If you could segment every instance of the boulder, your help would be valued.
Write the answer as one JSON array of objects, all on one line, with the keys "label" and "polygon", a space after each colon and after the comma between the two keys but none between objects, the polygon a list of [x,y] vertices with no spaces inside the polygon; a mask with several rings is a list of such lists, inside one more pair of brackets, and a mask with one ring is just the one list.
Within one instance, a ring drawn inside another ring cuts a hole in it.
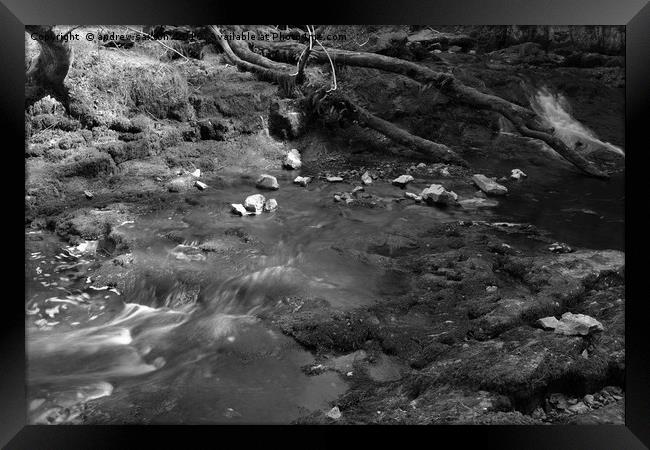
[{"label": "boulder", "polygon": [[509,191],[506,187],[499,184],[496,181],[481,174],[475,174],[472,178],[473,182],[484,192],[491,195],[504,195]]},{"label": "boulder", "polygon": [[369,185],[371,184],[373,180],[368,171],[367,171],[361,176],[361,180],[364,185]]},{"label": "boulder", "polygon": [[392,181],[392,184],[403,188],[404,187],[410,182],[411,182],[415,179],[410,175],[402,175]]},{"label": "boulder", "polygon": [[256,183],[256,187],[262,189],[271,190],[275,190],[279,189],[279,183],[275,177],[267,174],[262,174]]},{"label": "boulder", "polygon": [[232,210],[233,213],[240,216],[246,216],[251,214],[246,209],[243,204],[231,204]]},{"label": "boulder", "polygon": [[270,212],[275,210],[276,208],[277,210],[278,205],[277,201],[274,199],[268,199],[264,204],[262,209],[266,212]]},{"label": "boulder", "polygon": [[287,169],[294,170],[299,169],[302,165],[300,157],[300,154],[297,149],[291,149],[287,154],[284,161],[283,166]]},{"label": "boulder", "polygon": [[306,187],[309,182],[311,181],[311,177],[305,177],[299,176],[295,178],[293,182],[295,184],[297,184],[303,187]]},{"label": "boulder", "polygon": [[342,414],[338,406],[336,406],[326,413],[326,416],[334,420],[337,420],[341,418],[342,416]]},{"label": "boulder", "polygon": [[568,312],[563,314],[561,319],[555,329],[555,333],[570,336],[587,336],[592,333],[604,331],[603,325],[597,320],[590,316],[582,314],[575,314]]},{"label": "boulder", "polygon": [[265,200],[266,200],[264,196],[260,194],[255,194],[249,196],[245,199],[244,206],[247,211],[254,214],[261,214],[263,210],[265,204]]},{"label": "boulder", "polygon": [[169,192],[181,192],[189,190],[193,186],[194,182],[193,177],[189,176],[181,176],[173,179],[167,185]]},{"label": "boulder", "polygon": [[421,196],[423,200],[430,204],[436,203],[439,204],[452,205],[457,203],[458,197],[456,193],[452,191],[448,191],[441,185],[436,184],[432,184],[427,188],[422,191]]}]

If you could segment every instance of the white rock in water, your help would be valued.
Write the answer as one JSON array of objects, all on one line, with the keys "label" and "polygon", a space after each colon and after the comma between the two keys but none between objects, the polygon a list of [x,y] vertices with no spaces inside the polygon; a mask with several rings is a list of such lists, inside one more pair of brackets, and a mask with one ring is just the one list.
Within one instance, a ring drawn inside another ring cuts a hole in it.
[{"label": "white rock in water", "polygon": [[250,215],[250,214],[242,204],[231,204],[232,210],[233,213],[240,216],[245,216]]},{"label": "white rock in water", "polygon": [[481,174],[475,174],[472,178],[473,182],[484,192],[487,194],[496,195],[504,195],[509,191],[506,187],[499,184],[496,181]]},{"label": "white rock in water", "polygon": [[414,193],[409,192],[405,192],[404,196],[409,199],[411,199],[418,203],[422,201],[422,197]]},{"label": "white rock in water", "polygon": [[354,187],[351,193],[354,195],[355,195],[359,192],[361,192],[365,191],[365,188],[362,186],[358,186]]},{"label": "white rock in water", "polygon": [[247,211],[254,214],[261,214],[263,210],[266,198],[260,194],[255,194],[250,196],[245,199],[244,206]]},{"label": "white rock in water", "polygon": [[326,179],[327,181],[332,183],[337,182],[342,182],[343,180],[343,178],[336,176],[329,176],[331,177],[326,177]]},{"label": "white rock in water", "polygon": [[297,149],[293,149],[288,152],[286,156],[283,164],[285,168],[293,170],[301,168],[302,162],[301,164],[300,154]]},{"label": "white rock in water", "polygon": [[561,319],[558,325],[555,329],[555,333],[571,336],[576,335],[586,336],[592,333],[604,331],[603,325],[597,320],[590,316],[582,314],[575,314],[568,312],[563,314]]},{"label": "white rock in water", "polygon": [[366,185],[370,185],[371,184],[373,180],[368,171],[366,171],[361,177],[361,181]]},{"label": "white rock in water", "polygon": [[201,172],[200,169],[197,169],[189,174],[193,176],[193,177],[198,178],[201,176]]},{"label": "white rock in water", "polygon": [[263,210],[266,212],[270,212],[276,209],[277,209],[278,205],[277,201],[274,199],[269,199],[264,203]]},{"label": "white rock in water", "polygon": [[306,187],[309,182],[311,181],[311,177],[305,177],[299,176],[294,179],[293,183],[301,186]]},{"label": "white rock in water", "polygon": [[452,191],[448,191],[441,185],[436,184],[432,184],[427,188],[422,191],[421,196],[423,200],[427,201],[427,203],[436,203],[450,205],[456,204],[458,197],[456,193]]},{"label": "white rock in water", "polygon": [[554,316],[550,316],[548,317],[542,318],[538,320],[536,322],[542,329],[547,330],[554,330],[557,328],[560,323],[559,319],[558,321]]},{"label": "white rock in water", "polygon": [[405,187],[408,183],[413,181],[415,179],[410,175],[402,175],[392,181],[392,184],[401,187]]},{"label": "white rock in water", "polygon": [[341,418],[342,416],[342,414],[339,409],[337,405],[330,410],[330,411],[326,413],[326,416],[332,419],[337,420]]},{"label": "white rock in water", "polygon": [[521,179],[523,177],[527,177],[527,176],[524,172],[519,169],[512,169],[510,177],[517,180]]},{"label": "white rock in water", "polygon": [[208,188],[208,185],[202,182],[197,180],[196,182],[195,180],[195,186],[200,190],[204,190]]},{"label": "white rock in water", "polygon": [[279,183],[275,177],[267,174],[262,174],[258,180],[257,179],[256,186],[261,189],[274,190],[279,189]]}]

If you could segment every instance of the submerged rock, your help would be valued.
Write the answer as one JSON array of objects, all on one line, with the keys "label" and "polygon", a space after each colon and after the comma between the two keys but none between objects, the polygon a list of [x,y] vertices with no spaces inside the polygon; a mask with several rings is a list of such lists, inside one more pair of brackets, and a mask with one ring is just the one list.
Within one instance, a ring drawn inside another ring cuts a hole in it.
[{"label": "submerged rock", "polygon": [[266,212],[270,212],[276,209],[277,209],[278,205],[277,201],[274,199],[268,199],[264,204],[262,209]]},{"label": "submerged rock", "polygon": [[364,185],[368,185],[372,184],[372,178],[367,170],[361,177],[361,180]]},{"label": "submerged rock", "polygon": [[524,172],[519,169],[512,169],[510,177],[517,180],[521,179],[523,177],[527,177],[527,176]]},{"label": "submerged rock", "polygon": [[285,158],[283,165],[286,169],[294,170],[299,169],[302,165],[301,161],[300,154],[297,149],[293,149],[288,152]]},{"label": "submerged rock", "polygon": [[458,197],[456,193],[452,191],[448,191],[441,185],[436,184],[432,184],[427,188],[422,191],[421,196],[423,200],[430,204],[435,203],[439,204],[452,205],[457,203]]},{"label": "submerged rock", "polygon": [[267,174],[262,174],[256,183],[256,187],[261,189],[274,190],[279,189],[279,183],[275,177]]},{"label": "submerged rock", "polygon": [[413,181],[414,180],[413,176],[409,175],[402,175],[392,181],[392,184],[403,188],[404,187],[409,183]]},{"label": "submerged rock", "polygon": [[473,182],[477,185],[477,187],[487,194],[496,195],[504,195],[509,191],[506,187],[497,183],[496,181],[481,174],[475,174],[472,178]]},{"label": "submerged rock", "polygon": [[255,195],[248,196],[245,200],[244,205],[245,209],[249,212],[257,215],[262,213],[266,200],[264,196],[260,194],[253,194]]},{"label": "submerged rock", "polygon": [[305,177],[299,176],[295,178],[293,182],[295,184],[297,184],[303,187],[306,187],[309,182],[311,181],[311,177]]}]

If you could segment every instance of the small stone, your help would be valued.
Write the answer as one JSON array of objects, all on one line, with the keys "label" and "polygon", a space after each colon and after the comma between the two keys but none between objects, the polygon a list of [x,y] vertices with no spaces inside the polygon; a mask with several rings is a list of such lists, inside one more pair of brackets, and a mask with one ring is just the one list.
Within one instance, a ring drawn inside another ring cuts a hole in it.
[{"label": "small stone", "polygon": [[545,330],[555,330],[559,324],[560,322],[555,317],[551,316],[543,318],[540,319],[536,322],[538,326]]},{"label": "small stone", "polygon": [[171,180],[168,184],[168,188],[169,192],[176,192],[176,193],[185,191],[191,188],[193,184],[194,179],[193,181],[192,177],[186,176],[181,176]]},{"label": "small stone", "polygon": [[404,196],[409,199],[411,199],[415,201],[416,203],[420,203],[422,201],[422,197],[414,193],[409,192],[405,192]]},{"label": "small stone", "polygon": [[440,175],[447,177],[451,176],[450,175],[450,173],[447,167],[442,167],[439,171]]},{"label": "small stone", "polygon": [[286,169],[295,170],[300,168],[302,164],[301,161],[300,154],[297,149],[291,149],[287,154],[284,161],[283,165]]},{"label": "small stone", "polygon": [[340,202],[342,199],[340,195],[341,194],[334,194],[334,201],[336,202]]},{"label": "small stone", "polygon": [[451,53],[457,53],[463,50],[462,49],[460,46],[455,45],[448,47],[448,52]]},{"label": "small stone", "polygon": [[363,192],[365,190],[363,186],[355,186],[357,187],[353,188],[352,193],[354,195],[358,193],[359,192]]},{"label": "small stone", "polygon": [[94,196],[95,195],[91,192],[87,190],[85,191],[84,192],[84,196],[88,199],[92,199]]},{"label": "small stone", "polygon": [[250,215],[250,214],[242,204],[231,204],[233,213],[240,216],[245,216]]},{"label": "small stone", "polygon": [[369,185],[371,184],[373,180],[368,171],[366,171],[361,177],[362,184]]},{"label": "small stone", "polygon": [[420,163],[415,167],[420,168],[425,168],[426,166],[426,164],[422,162],[423,163]]},{"label": "small stone", "polygon": [[506,187],[499,184],[496,181],[481,174],[475,174],[472,178],[473,182],[477,185],[477,187],[487,194],[496,195],[504,195],[509,191]]},{"label": "small stone", "polygon": [[590,408],[582,402],[579,402],[575,404],[568,407],[568,410],[573,413],[578,414],[582,414],[586,413],[590,411]]},{"label": "small stone", "polygon": [[519,180],[520,179],[523,177],[527,177],[527,176],[524,172],[519,169],[512,169],[510,177],[513,179]]},{"label": "small stone", "polygon": [[584,359],[588,359],[589,355],[587,350],[585,348],[581,354],[581,355]]},{"label": "small stone", "polygon": [[586,405],[591,406],[595,401],[594,396],[590,394],[588,394],[583,397],[583,401]]},{"label": "small stone", "polygon": [[423,200],[427,201],[427,203],[435,203],[449,205],[453,205],[457,203],[458,196],[455,192],[451,191],[447,191],[442,185],[436,184],[432,184],[427,188],[422,191],[421,196]]},{"label": "small stone", "polygon": [[336,406],[326,413],[326,416],[334,420],[337,420],[341,418],[342,416],[342,414],[338,406]]},{"label": "small stone", "polygon": [[253,194],[255,195],[248,196],[245,201],[244,204],[245,209],[251,213],[256,214],[261,214],[263,210],[266,198],[260,194]]},{"label": "small stone", "polygon": [[256,187],[261,189],[274,190],[279,189],[279,183],[275,177],[267,174],[262,174],[256,183]]},{"label": "small stone", "polygon": [[558,325],[555,329],[555,333],[569,336],[573,336],[577,335],[586,336],[596,332],[600,332],[604,331],[603,325],[597,320],[587,315],[581,314],[575,314],[568,312],[563,314],[561,319]]},{"label": "small stone", "polygon": [[573,249],[568,245],[563,243],[558,242],[554,242],[556,243],[551,244],[548,249],[552,252],[555,253],[572,253]]},{"label": "small stone", "polygon": [[193,177],[198,178],[201,176],[201,170],[199,169],[197,169],[189,174],[193,176]]},{"label": "small stone", "polygon": [[329,182],[333,183],[338,182],[342,182],[343,180],[343,178],[336,176],[330,176],[325,179]]},{"label": "small stone", "polygon": [[402,175],[392,181],[392,184],[402,188],[406,186],[408,183],[413,181],[414,180],[413,176],[409,175]]},{"label": "small stone", "polygon": [[202,182],[197,180],[196,182],[195,180],[195,186],[200,190],[204,190],[208,188],[208,185]]},{"label": "small stone", "polygon": [[486,292],[489,293],[493,293],[497,292],[498,288],[497,286],[491,285],[486,287]]},{"label": "small stone", "polygon": [[269,199],[264,203],[263,210],[266,212],[270,212],[275,210],[276,208],[277,210],[278,205],[277,201],[274,199]]},{"label": "small stone", "polygon": [[306,187],[309,182],[311,181],[311,177],[305,177],[299,176],[295,178],[293,182],[295,184],[297,184],[303,187]]}]

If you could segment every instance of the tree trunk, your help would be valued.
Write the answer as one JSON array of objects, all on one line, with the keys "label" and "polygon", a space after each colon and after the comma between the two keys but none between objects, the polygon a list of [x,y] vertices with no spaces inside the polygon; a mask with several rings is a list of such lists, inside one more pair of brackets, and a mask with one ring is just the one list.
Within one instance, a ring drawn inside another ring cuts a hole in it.
[{"label": "tree trunk", "polygon": [[72,60],[72,50],[66,41],[58,40],[51,26],[43,26],[25,25],[26,33],[35,34],[39,37],[37,41],[40,47],[39,55],[28,69],[26,75],[26,107],[47,95],[51,95],[67,106],[67,91],[64,85],[64,80],[69,70]]}]

